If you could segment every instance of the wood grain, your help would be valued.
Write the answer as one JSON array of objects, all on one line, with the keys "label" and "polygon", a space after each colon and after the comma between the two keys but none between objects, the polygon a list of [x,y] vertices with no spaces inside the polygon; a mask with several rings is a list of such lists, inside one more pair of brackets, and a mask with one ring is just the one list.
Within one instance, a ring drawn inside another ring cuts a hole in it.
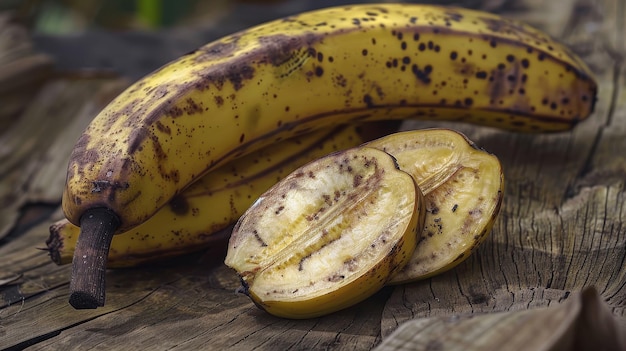
[{"label": "wood grain", "polygon": [[[234,293],[239,284],[236,275],[221,264],[223,253],[215,251],[141,268],[107,271],[107,305],[96,310],[75,311],[68,303],[70,266],[55,266],[43,249],[49,224],[63,216],[58,207],[70,148],[91,117],[129,82],[116,78],[80,79],[49,79],[14,123],[0,133],[0,349],[56,350],[115,349],[136,350],[153,349],[368,350],[395,340],[394,330],[409,330],[416,347],[429,338],[444,346],[454,328],[450,322],[501,316],[508,326],[525,327],[516,316],[567,306],[588,287],[597,290],[597,305],[605,307],[616,327],[626,335],[626,72],[624,68],[626,6],[623,0],[571,0],[555,3],[530,0],[509,2],[483,1],[480,6],[496,9],[507,16],[523,19],[563,40],[591,66],[600,84],[599,100],[594,115],[571,132],[546,135],[526,135],[450,123],[406,123],[403,128],[451,127],[468,135],[477,144],[501,158],[506,184],[504,206],[492,233],[474,255],[453,270],[424,281],[397,287],[388,287],[361,304],[326,317],[297,321],[275,318],[256,308],[247,297]],[[537,323],[556,323],[558,313],[531,314]],[[486,325],[461,324],[466,333],[481,333]],[[583,337],[594,338],[588,328],[577,331]],[[582,314],[583,325],[593,316]]]}]

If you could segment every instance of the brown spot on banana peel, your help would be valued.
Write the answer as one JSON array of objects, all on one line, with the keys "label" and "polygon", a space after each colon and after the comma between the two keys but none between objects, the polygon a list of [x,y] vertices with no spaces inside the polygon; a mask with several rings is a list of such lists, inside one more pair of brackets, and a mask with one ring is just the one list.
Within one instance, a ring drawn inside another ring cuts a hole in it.
[{"label": "brown spot on banana peel", "polygon": [[171,128],[160,121],[157,121],[156,126],[158,130],[164,134],[169,135],[171,135]]},{"label": "brown spot on banana peel", "polygon": [[316,50],[310,46],[319,41],[319,36],[309,33],[299,37],[280,34],[265,36],[261,36],[257,39],[260,45],[266,48],[266,52],[260,59],[260,63],[270,64],[275,67],[287,66],[287,71],[294,71],[301,66],[306,57],[318,58],[318,54]]},{"label": "brown spot on banana peel", "polygon": [[238,43],[240,36],[232,35],[230,41],[226,42],[222,41],[218,41],[204,46],[197,49],[184,56],[191,56],[195,62],[199,62],[208,61],[218,58],[226,57],[235,53],[235,52],[239,46]]},{"label": "brown spot on banana peel", "polygon": [[172,198],[168,204],[172,212],[178,215],[182,216],[188,213],[190,210],[189,204],[185,196],[178,194]]}]

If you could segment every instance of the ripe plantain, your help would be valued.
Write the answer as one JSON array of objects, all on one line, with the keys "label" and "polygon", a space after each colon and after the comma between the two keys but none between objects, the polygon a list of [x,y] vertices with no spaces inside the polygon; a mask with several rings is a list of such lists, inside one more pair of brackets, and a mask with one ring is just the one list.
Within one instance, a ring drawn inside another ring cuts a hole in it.
[{"label": "ripe plantain", "polygon": [[232,232],[225,263],[240,275],[244,291],[259,307],[273,315],[290,318],[312,318],[333,312],[357,303],[381,289],[389,278],[407,263],[415,247],[417,235],[424,223],[423,196],[410,175],[398,169],[394,158],[381,150],[364,147],[358,147],[326,156],[297,169],[263,194],[240,218]]},{"label": "ripe plantain", "polygon": [[430,277],[450,269],[462,262],[484,241],[491,229],[499,212],[503,197],[504,185],[502,169],[499,160],[494,156],[476,147],[474,143],[458,132],[444,129],[431,129],[396,133],[373,141],[364,145],[384,150],[395,157],[401,169],[412,175],[425,196],[426,208],[426,216],[424,230],[418,239],[418,243],[409,263],[390,280],[390,284],[405,283]]},{"label": "ripe plantain", "polygon": [[[212,245],[220,245],[224,239],[218,233],[233,224],[260,195],[285,176],[305,163],[330,153],[359,145],[386,131],[392,131],[395,125],[376,123],[359,126],[354,125],[326,128],[279,142],[232,161],[207,174],[173,199],[153,216],[138,226],[113,238],[108,255],[107,268],[115,268],[135,266],[205,249]],[[71,262],[78,238],[80,228],[63,219],[50,226],[50,236],[46,243],[53,261],[59,265]]]},{"label": "ripe plantain", "polygon": [[77,308],[94,308],[104,304],[104,263],[113,234],[126,231],[142,223],[201,176],[230,160],[287,137],[332,124],[366,120],[415,118],[465,121],[519,131],[555,131],[569,129],[592,112],[598,88],[585,64],[565,47],[529,26],[490,14],[457,8],[403,4],[380,4],[324,9],[282,19],[233,34],[190,53],[139,80],[108,105],[93,121],[78,140],[70,157],[62,207],[69,221],[81,227],[72,273],[70,303]]}]

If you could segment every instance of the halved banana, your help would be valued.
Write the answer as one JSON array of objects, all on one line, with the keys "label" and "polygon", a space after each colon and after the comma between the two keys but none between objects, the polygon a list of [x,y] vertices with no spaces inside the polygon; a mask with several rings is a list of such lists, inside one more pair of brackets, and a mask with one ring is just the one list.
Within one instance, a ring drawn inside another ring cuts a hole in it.
[{"label": "halved banana", "polygon": [[499,160],[494,156],[478,148],[463,135],[455,131],[446,129],[431,129],[395,133],[364,145],[384,150],[395,157],[401,169],[412,175],[426,198],[426,217],[424,229],[410,262],[397,274],[391,279],[390,284],[403,283],[427,278],[452,268],[467,258],[474,249],[486,238],[492,227],[501,207],[504,185],[502,169]]},{"label": "halved banana", "polygon": [[225,263],[237,271],[241,278],[244,290],[257,305],[273,315],[290,318],[307,318],[319,316],[345,308],[365,299],[383,287],[408,261],[415,248],[417,233],[422,231],[424,220],[423,196],[410,175],[399,170],[393,156],[374,148],[360,147],[332,154],[307,164],[289,175],[266,192],[237,222],[231,237]]}]

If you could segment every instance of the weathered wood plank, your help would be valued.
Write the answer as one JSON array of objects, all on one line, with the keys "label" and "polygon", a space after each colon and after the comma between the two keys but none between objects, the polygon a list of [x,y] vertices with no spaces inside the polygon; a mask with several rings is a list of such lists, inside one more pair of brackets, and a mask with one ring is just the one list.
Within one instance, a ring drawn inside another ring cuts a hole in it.
[{"label": "weathered wood plank", "polygon": [[32,48],[30,34],[27,29],[17,23],[15,16],[9,12],[1,12],[0,17],[0,32],[2,36],[0,40],[0,102],[0,135],[10,127],[18,118],[25,106],[29,104],[41,84],[48,79],[52,72],[53,59],[48,55],[41,54]]},{"label": "weathered wood plank", "polygon": [[91,345],[95,348],[142,350],[148,348],[195,349],[316,349],[371,349],[378,341],[379,314],[383,304],[373,299],[357,308],[323,318],[299,321],[293,321],[272,317],[253,306],[247,298],[235,294],[234,290],[211,286],[204,277],[193,277],[187,276],[170,284],[161,286],[144,299],[128,307],[85,323],[79,328],[73,328],[65,331],[54,340],[38,344],[32,349],[86,349],[85,345]]},{"label": "weathered wood plank", "polygon": [[85,349],[86,346],[143,350],[147,347],[213,348],[220,349],[228,347],[279,349],[334,349],[341,350],[370,349],[380,342],[380,315],[390,291],[388,289],[359,305],[334,315],[306,321],[292,321],[273,317],[256,308],[247,297],[234,293],[240,282],[235,274],[217,261],[202,257],[202,262],[219,263],[217,267],[197,263],[196,257],[172,261],[166,264],[134,269],[112,270],[108,274],[106,307],[96,310],[76,312],[67,302],[71,266],[55,266],[45,252],[35,249],[41,246],[47,236],[47,226],[44,222],[26,233],[23,237],[0,248],[0,256],[8,259],[0,261],[0,272],[22,275],[19,280],[0,287],[0,326],[0,348],[13,345],[23,346],[33,344],[33,349]]},{"label": "weathered wood plank", "polygon": [[[564,11],[548,11],[555,3],[523,0],[504,6],[507,16],[523,18],[568,42],[590,65],[600,80],[600,96],[595,115],[571,132],[549,135],[524,135],[450,123],[406,123],[405,128],[443,126],[460,130],[481,146],[497,155],[502,160],[506,182],[505,203],[490,238],[465,262],[450,272],[418,283],[388,288],[355,307],[318,319],[295,321],[275,318],[256,308],[247,297],[233,293],[239,282],[233,273],[220,264],[220,257],[199,261],[194,256],[150,267],[108,271],[106,307],[95,310],[76,311],[67,304],[70,266],[55,266],[41,249],[47,237],[47,225],[62,216],[58,209],[46,221],[0,244],[0,349],[8,347],[48,350],[69,349],[318,349],[372,349],[401,324],[421,317],[416,335],[438,327],[441,337],[446,337],[446,321],[474,317],[483,313],[523,311],[533,308],[555,307],[564,303],[584,287],[593,285],[626,333],[626,190],[626,71],[623,66],[626,9],[621,0],[568,0],[560,3]],[[20,121],[0,137],[0,237],[15,227],[22,205],[37,202],[59,203],[67,156],[81,129],[102,105],[127,83],[119,80],[60,80],[47,85]],[[29,138],[18,138],[24,132]]]},{"label": "weathered wood plank", "polygon": [[20,117],[10,128],[0,135],[0,211],[0,240],[13,228],[19,217],[21,207],[28,203],[41,202],[59,204],[65,179],[66,167],[73,142],[99,110],[128,84],[124,79],[75,79],[52,81],[45,85]]}]

